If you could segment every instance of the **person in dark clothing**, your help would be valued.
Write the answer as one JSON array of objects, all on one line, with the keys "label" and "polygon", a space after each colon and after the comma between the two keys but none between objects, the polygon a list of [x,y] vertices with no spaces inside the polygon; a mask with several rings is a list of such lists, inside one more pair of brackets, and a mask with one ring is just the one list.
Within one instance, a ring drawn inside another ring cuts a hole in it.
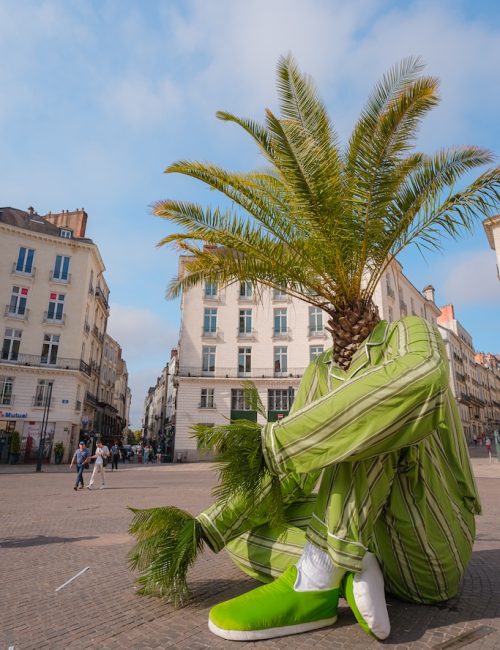
[{"label": "person in dark clothing", "polygon": [[85,447],[85,442],[81,441],[79,444],[79,447],[75,452],[71,460],[70,467],[70,471],[75,461],[76,461],[77,478],[73,489],[76,491],[78,488],[79,483],[80,485],[80,489],[84,489],[83,472],[85,465],[89,463],[90,455],[90,451]]},{"label": "person in dark clothing", "polygon": [[117,471],[118,467],[118,462],[121,455],[120,448],[117,442],[116,440],[111,448],[112,464],[112,472],[115,468]]}]

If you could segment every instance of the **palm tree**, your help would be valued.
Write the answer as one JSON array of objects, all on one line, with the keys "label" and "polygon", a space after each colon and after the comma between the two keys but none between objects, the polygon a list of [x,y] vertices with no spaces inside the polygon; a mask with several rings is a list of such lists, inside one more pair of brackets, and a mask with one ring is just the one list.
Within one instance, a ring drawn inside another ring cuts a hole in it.
[{"label": "palm tree", "polygon": [[[191,176],[222,192],[235,206],[227,209],[204,207],[194,203],[166,200],[154,205],[154,214],[172,221],[184,230],[165,237],[160,244],[174,244],[188,255],[184,274],[171,281],[168,294],[172,297],[206,280],[224,285],[242,280],[278,289],[327,311],[334,344],[334,360],[347,369],[354,352],[379,319],[371,297],[387,265],[410,243],[421,249],[440,248],[443,234],[454,238],[473,227],[476,218],[491,215],[500,201],[500,167],[488,169],[460,190],[457,182],[475,168],[492,163],[492,153],[474,146],[451,148],[429,156],[412,150],[421,118],[437,104],[437,79],[421,75],[422,67],[418,59],[407,59],[387,73],[375,87],[346,146],[342,148],[311,80],[300,72],[290,55],[278,62],[278,89],[281,107],[281,118],[267,110],[265,125],[219,112],[218,118],[238,124],[254,139],[270,166],[264,171],[233,173],[211,164],[180,161],[165,170]],[[188,513],[171,507],[135,510],[130,532],[139,540],[129,556],[131,566],[140,570],[141,593],[158,595],[181,604],[187,596],[186,573],[206,541],[198,521]],[[262,454],[260,424],[239,420],[217,428],[198,426],[195,433],[200,443],[216,452],[220,482],[214,493],[222,503],[234,497],[261,504],[278,524],[284,507],[279,480],[267,470]],[[248,394],[265,418],[256,391],[247,386]],[[264,502],[261,498],[264,484],[270,487]]]},{"label": "palm tree", "polygon": [[195,177],[230,199],[232,208],[204,207],[196,203],[167,200],[154,204],[154,213],[175,223],[183,229],[164,238],[159,245],[175,243],[180,250],[189,254],[185,275],[171,280],[167,295],[173,297],[206,279],[223,285],[246,280],[282,290],[326,311],[333,339],[335,360],[346,369],[355,350],[376,324],[378,316],[372,301],[374,290],[391,259],[412,243],[420,249],[439,249],[444,235],[455,238],[472,228],[476,218],[491,215],[499,201],[500,167],[489,168],[466,186],[457,189],[458,181],[473,169],[493,162],[492,153],[476,146],[459,146],[428,155],[413,150],[420,121],[438,102],[438,79],[423,75],[420,60],[410,57],[391,69],[374,88],[346,146],[342,148],[311,78],[301,73],[290,54],[278,60],[277,83],[281,112],[280,118],[267,109],[264,125],[223,112],[216,113],[220,119],[238,124],[253,138],[270,166],[263,171],[235,173],[209,163],[178,161],[165,170]]}]

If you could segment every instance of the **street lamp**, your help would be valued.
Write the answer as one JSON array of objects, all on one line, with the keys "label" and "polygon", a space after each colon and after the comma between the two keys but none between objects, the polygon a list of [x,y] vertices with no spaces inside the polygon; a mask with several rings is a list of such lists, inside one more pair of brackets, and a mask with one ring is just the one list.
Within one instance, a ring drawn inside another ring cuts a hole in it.
[{"label": "street lamp", "polygon": [[41,472],[43,455],[44,451],[46,431],[48,422],[48,417],[51,403],[52,389],[52,381],[48,385],[48,389],[45,398],[44,408],[42,421],[42,425],[40,435],[40,439],[38,451],[38,455],[36,468],[36,472]]}]

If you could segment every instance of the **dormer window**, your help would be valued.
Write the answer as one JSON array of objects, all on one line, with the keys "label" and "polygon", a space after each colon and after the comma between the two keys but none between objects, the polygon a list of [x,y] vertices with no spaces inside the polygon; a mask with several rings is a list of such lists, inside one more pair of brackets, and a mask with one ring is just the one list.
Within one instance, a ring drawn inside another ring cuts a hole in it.
[{"label": "dormer window", "polygon": [[72,230],[66,229],[61,229],[60,232],[60,237],[68,239],[71,239],[73,235],[73,234]]}]

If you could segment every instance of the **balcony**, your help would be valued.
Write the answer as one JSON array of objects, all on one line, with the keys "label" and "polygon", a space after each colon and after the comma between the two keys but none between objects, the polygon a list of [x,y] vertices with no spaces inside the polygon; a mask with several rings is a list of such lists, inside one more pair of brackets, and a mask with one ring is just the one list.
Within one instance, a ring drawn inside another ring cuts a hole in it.
[{"label": "balcony", "polygon": [[96,396],[91,393],[88,391],[87,390],[85,397],[85,401],[94,406],[97,406],[97,400]]},{"label": "balcony", "polygon": [[[211,371],[202,370],[199,366],[184,366],[179,368],[179,376],[184,377],[210,377],[220,379],[228,378],[237,379],[242,377],[256,379],[272,379],[277,377],[273,365],[266,368],[253,368],[249,373],[241,373],[234,366],[230,368],[218,367]],[[289,368],[285,371],[279,373],[280,377],[299,378],[304,374],[305,368]]]},{"label": "balcony", "polygon": [[46,311],[45,310],[43,318],[43,322],[46,323],[60,326],[64,326],[66,322],[66,314],[62,314],[62,317],[60,318],[53,317],[51,318],[48,317],[48,312]]},{"label": "balcony", "polygon": [[223,332],[217,328],[214,330],[206,330],[206,329],[202,327],[201,333],[201,337],[204,339],[217,340],[222,341],[223,339]]},{"label": "balcony", "polygon": [[292,337],[292,332],[291,328],[285,327],[278,329],[272,328],[272,332],[271,335],[273,340],[290,340]]},{"label": "balcony", "polygon": [[34,278],[36,274],[36,267],[32,267],[30,272],[23,271],[17,269],[17,264],[15,261],[12,266],[12,268],[11,273],[15,275],[20,276],[24,278]]},{"label": "balcony", "polygon": [[49,274],[49,281],[52,283],[62,284],[67,285],[71,284],[71,274],[66,274],[66,277],[55,276],[53,270],[51,270]]},{"label": "balcony", "polygon": [[272,301],[275,302],[284,302],[288,303],[292,301],[292,297],[288,294],[280,292],[279,292],[275,290],[272,293]]},{"label": "balcony", "polygon": [[253,329],[247,330],[245,330],[237,329],[236,335],[237,339],[252,340],[256,340],[257,338],[257,331]]},{"label": "balcony", "polygon": [[95,290],[95,296],[102,304],[107,311],[108,309],[108,302],[104,293],[101,288],[98,285]]},{"label": "balcony", "polygon": [[313,327],[309,326],[308,333],[308,337],[311,338],[319,338],[326,339],[327,337],[327,333],[324,327]]},{"label": "balcony", "polygon": [[88,375],[90,375],[90,370],[87,364],[83,360],[74,358],[57,358],[54,363],[49,364],[46,356],[23,354],[18,354],[18,355],[16,360],[9,360],[1,359],[0,364],[8,364],[14,366],[47,367],[66,370],[77,370],[83,372]]},{"label": "balcony", "polygon": [[15,320],[20,321],[27,321],[29,316],[29,309],[26,309],[21,313],[11,310],[11,306],[6,304],[4,312],[4,317]]}]

